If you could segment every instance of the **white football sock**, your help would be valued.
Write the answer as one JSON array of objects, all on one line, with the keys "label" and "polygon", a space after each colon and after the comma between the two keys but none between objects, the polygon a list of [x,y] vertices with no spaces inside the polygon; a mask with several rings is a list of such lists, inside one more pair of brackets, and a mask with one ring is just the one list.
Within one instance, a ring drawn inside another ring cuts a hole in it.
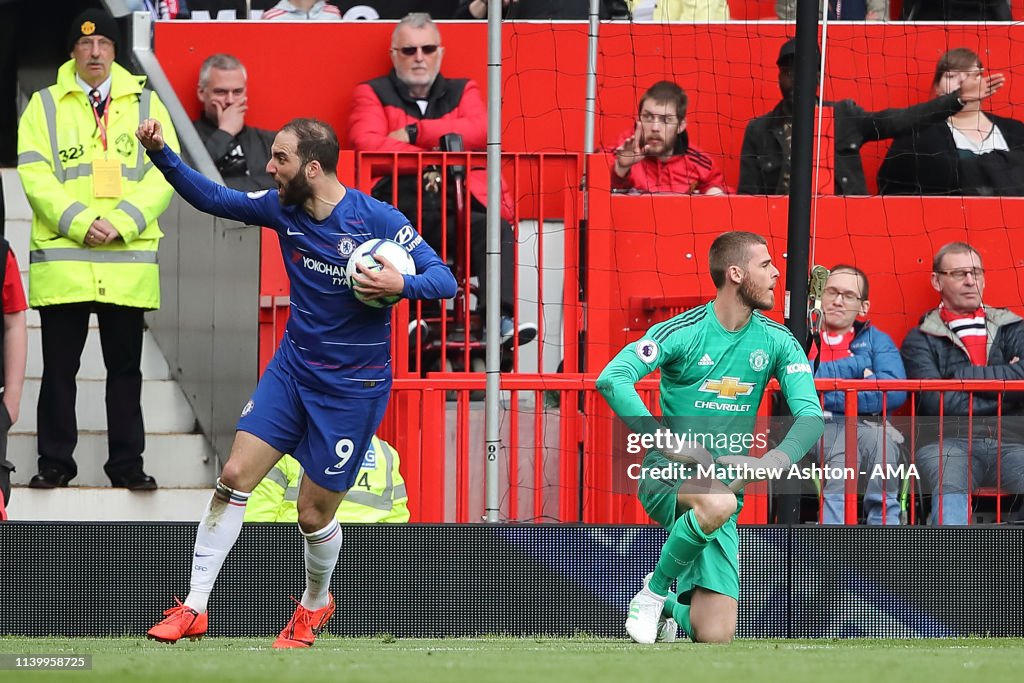
[{"label": "white football sock", "polygon": [[342,542],[342,532],[335,518],[325,528],[309,534],[303,533],[305,550],[306,588],[301,600],[301,605],[310,610],[316,610],[327,606],[329,602],[329,588],[332,575],[338,561]]},{"label": "white football sock", "polygon": [[238,538],[243,521],[246,505],[251,493],[247,493],[236,491],[222,484],[218,478],[214,495],[199,525],[194,550],[189,594],[184,604],[197,612],[202,613],[206,611],[209,597],[217,577],[229,552]]}]

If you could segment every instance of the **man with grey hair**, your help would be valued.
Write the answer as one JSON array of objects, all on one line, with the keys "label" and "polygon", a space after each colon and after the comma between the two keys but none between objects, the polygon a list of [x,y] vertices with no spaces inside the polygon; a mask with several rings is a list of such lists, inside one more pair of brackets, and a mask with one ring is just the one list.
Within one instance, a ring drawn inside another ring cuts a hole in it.
[{"label": "man with grey hair", "polygon": [[197,95],[203,106],[203,115],[193,123],[198,133],[227,186],[240,191],[253,191],[275,188],[275,183],[266,171],[275,132],[244,125],[247,108],[247,73],[243,64],[234,56],[227,54],[213,54],[205,60],[200,70]]},{"label": "man with grey hair", "polygon": [[[978,487],[997,486],[1007,493],[1024,493],[1024,432],[1020,417],[1024,409],[1024,396],[1019,392],[991,392],[944,391],[919,393],[915,413],[918,417],[916,462],[927,491],[933,494],[930,520],[933,524],[962,525],[969,523],[971,508],[970,496]],[[900,348],[909,379],[983,380],[1024,380],[1024,319],[1009,310],[984,305],[982,299],[986,281],[981,255],[966,242],[952,242],[939,249],[934,258],[930,284],[940,295],[941,304],[924,315],[918,327],[911,330]]]},{"label": "man with grey hair", "polygon": [[[351,141],[356,151],[416,153],[446,148],[442,139],[455,133],[466,151],[485,151],[487,139],[487,112],[477,83],[471,79],[446,78],[440,72],[444,51],[438,27],[427,13],[410,13],[398,23],[393,33],[389,51],[394,69],[389,74],[360,84],[354,91],[349,123]],[[459,222],[465,215],[465,202],[469,202],[470,261],[467,273],[479,278],[478,301],[485,302],[487,172],[483,166],[466,172],[467,197],[462,196],[455,181],[446,183],[447,196],[443,196],[440,172],[428,167],[421,177],[406,172],[398,177],[397,200],[390,173],[374,180],[373,196],[395,205],[415,223],[424,239],[443,257],[454,257],[460,233]],[[537,336],[535,323],[514,323],[515,240],[508,220],[512,217],[511,197],[503,186],[501,204],[501,312],[500,335],[503,344],[528,343]],[[441,209],[447,203],[444,222]],[[447,245],[447,254],[442,253],[442,245]]]}]

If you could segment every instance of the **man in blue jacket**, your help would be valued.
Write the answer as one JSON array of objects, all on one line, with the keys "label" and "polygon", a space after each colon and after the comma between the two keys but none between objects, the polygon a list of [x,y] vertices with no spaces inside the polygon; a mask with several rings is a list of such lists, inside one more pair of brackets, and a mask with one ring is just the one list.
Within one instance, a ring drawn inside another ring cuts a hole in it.
[{"label": "man in blue jacket", "polygon": [[[814,375],[818,378],[861,379],[906,379],[906,374],[899,350],[889,336],[866,321],[856,320],[869,312],[868,280],[864,272],[854,266],[839,264],[832,269],[826,282],[822,298],[824,312],[820,348],[811,348],[811,358],[820,362]],[[884,392],[876,391],[860,391],[858,395],[858,415],[857,434],[859,479],[867,481],[864,499],[864,507],[868,524],[898,525],[900,521],[899,489],[901,484],[899,477],[885,477],[875,470],[876,466],[899,465],[903,436],[889,422],[878,417],[885,413],[888,417],[906,401],[906,393],[901,391]],[[830,468],[845,468],[846,459],[845,392],[833,391],[824,394],[825,427],[818,455],[820,465]],[[823,524],[843,524],[845,478],[836,477],[824,480]]]}]

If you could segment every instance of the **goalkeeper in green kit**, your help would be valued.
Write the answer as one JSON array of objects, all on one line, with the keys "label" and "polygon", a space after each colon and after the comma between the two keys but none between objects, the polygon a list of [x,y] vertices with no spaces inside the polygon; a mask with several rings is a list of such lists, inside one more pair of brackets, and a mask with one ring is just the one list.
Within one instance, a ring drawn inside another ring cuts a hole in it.
[{"label": "goalkeeper in green kit", "polygon": [[[644,644],[674,640],[677,622],[692,640],[702,642],[730,642],[735,634],[739,593],[737,516],[742,504],[742,487],[752,481],[781,477],[812,448],[823,432],[823,416],[805,351],[788,329],[759,313],[772,308],[778,275],[763,237],[749,232],[729,232],[716,237],[709,252],[709,270],[717,291],[715,300],[652,327],[643,338],[623,348],[601,373],[596,386],[616,413],[635,431],[650,433],[669,429],[679,436],[690,430],[690,439],[675,447],[649,451],[640,468],[638,497],[649,515],[669,532],[654,571],[645,577],[643,588],[631,601],[625,629],[634,641]],[[756,414],[768,381],[776,377],[795,420],[782,442],[758,459],[746,454],[753,443]],[[660,399],[665,425],[657,422],[635,391],[634,383],[660,368]],[[709,428],[730,438],[698,442],[692,431],[707,435]],[[670,479],[646,477],[652,470],[673,471],[685,473]]]}]

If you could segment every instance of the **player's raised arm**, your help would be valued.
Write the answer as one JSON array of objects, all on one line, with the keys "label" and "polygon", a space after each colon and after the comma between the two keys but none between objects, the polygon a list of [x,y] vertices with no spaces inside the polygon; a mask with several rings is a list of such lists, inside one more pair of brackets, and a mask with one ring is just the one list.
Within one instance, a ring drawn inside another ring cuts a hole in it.
[{"label": "player's raised arm", "polygon": [[268,224],[269,217],[264,198],[268,191],[247,194],[230,189],[214,182],[188,166],[174,151],[164,144],[161,123],[153,119],[146,119],[139,125],[136,135],[155,165],[162,173],[175,190],[190,204],[201,211],[225,218],[231,219],[254,225]]}]

